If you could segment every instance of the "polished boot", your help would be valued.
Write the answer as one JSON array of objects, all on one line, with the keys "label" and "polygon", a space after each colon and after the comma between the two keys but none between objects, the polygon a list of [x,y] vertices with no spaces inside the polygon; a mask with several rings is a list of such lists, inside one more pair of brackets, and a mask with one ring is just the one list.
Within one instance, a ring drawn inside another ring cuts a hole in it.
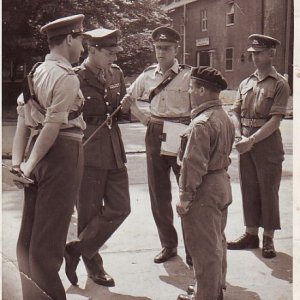
[{"label": "polished boot", "polygon": [[164,247],[161,251],[156,257],[155,255],[154,262],[157,263],[162,263],[167,261],[171,258],[177,256],[177,249],[175,248],[170,248]]},{"label": "polished boot", "polygon": [[177,299],[178,300],[195,300],[195,294],[190,295],[186,294],[180,294]]},{"label": "polished boot", "polygon": [[232,250],[233,250],[254,249],[259,248],[259,239],[257,235],[252,235],[248,233],[244,233],[243,235],[236,240],[234,241],[227,242],[227,249]]},{"label": "polished boot", "polygon": [[191,284],[193,285],[189,285],[187,288],[187,290],[186,290],[188,295],[196,294],[195,293],[195,285]]},{"label": "polished boot", "polygon": [[263,236],[263,241],[262,256],[265,258],[271,258],[276,257],[276,252],[274,246],[273,240],[272,238],[267,236]]},{"label": "polished boot", "polygon": [[110,287],[115,286],[115,284],[114,280],[104,269],[103,265],[103,261],[100,255],[97,253],[92,259],[88,259],[84,256],[83,259],[88,275],[88,277],[92,279],[96,284]]},{"label": "polished boot", "polygon": [[76,269],[80,260],[80,255],[81,255],[76,246],[78,242],[74,241],[72,241],[66,245],[64,254],[65,262],[65,270],[67,277],[71,283],[72,285],[76,286],[78,282],[78,278],[76,273]]}]

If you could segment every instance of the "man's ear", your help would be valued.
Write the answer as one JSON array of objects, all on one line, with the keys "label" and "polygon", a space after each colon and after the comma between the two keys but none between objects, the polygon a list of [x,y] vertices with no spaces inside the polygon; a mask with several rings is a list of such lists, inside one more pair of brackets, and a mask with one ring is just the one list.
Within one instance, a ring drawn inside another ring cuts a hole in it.
[{"label": "man's ear", "polygon": [[66,41],[67,45],[71,45],[72,43],[72,39],[73,39],[71,34],[68,34],[66,38]]}]

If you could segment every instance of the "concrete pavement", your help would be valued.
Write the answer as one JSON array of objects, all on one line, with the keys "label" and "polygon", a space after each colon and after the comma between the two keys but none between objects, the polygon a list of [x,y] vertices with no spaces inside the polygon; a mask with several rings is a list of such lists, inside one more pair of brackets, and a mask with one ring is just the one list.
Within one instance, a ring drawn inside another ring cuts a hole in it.
[{"label": "concrete pavement", "polygon": [[[179,256],[164,264],[153,264],[153,257],[160,251],[160,245],[155,225],[151,213],[147,182],[144,140],[145,128],[139,123],[121,124],[121,129],[127,153],[132,212],[119,229],[109,240],[100,251],[103,256],[106,271],[113,276],[117,286],[110,288],[95,285],[91,280],[87,279],[86,272],[82,262],[78,266],[79,287],[71,286],[64,273],[64,264],[61,269],[60,274],[68,295],[73,295],[75,299],[81,295],[89,297],[93,300],[131,300],[135,299],[144,300],[175,300],[178,294],[183,292],[188,284],[193,283],[193,273],[185,264],[185,257],[181,231],[180,220],[175,213],[174,219],[179,237],[179,245],[178,252]],[[292,198],[292,120],[284,120],[281,125],[286,155],[283,167],[283,176],[280,190],[282,230],[277,232],[274,240],[278,256],[269,260],[261,258],[261,249],[250,251],[228,251],[228,268],[226,300],[250,300],[254,299],[269,300],[287,300],[292,299]],[[2,295],[4,300],[22,300],[15,250],[22,212],[23,198],[23,193],[14,186],[10,186],[6,178],[3,178],[2,207],[2,268],[3,291]],[[226,231],[228,239],[234,239],[244,231],[241,203],[241,198],[238,178],[237,155],[235,149],[232,154],[232,164],[229,171],[232,181],[234,201],[229,209],[228,224]],[[77,216],[74,212],[70,226],[68,240],[73,239],[76,235]],[[177,199],[178,190],[174,176],[172,175],[174,207]],[[10,134],[15,130],[10,128]]]}]

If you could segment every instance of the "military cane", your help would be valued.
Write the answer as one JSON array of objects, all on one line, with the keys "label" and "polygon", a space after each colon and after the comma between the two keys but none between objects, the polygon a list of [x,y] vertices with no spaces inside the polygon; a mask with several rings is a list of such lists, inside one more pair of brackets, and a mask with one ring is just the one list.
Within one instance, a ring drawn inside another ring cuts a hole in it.
[{"label": "military cane", "polygon": [[112,113],[110,116],[108,116],[106,120],[102,123],[101,124],[89,137],[83,144],[83,147],[85,147],[88,142],[94,137],[101,128],[109,122],[116,113],[118,113],[122,106],[121,103]]}]

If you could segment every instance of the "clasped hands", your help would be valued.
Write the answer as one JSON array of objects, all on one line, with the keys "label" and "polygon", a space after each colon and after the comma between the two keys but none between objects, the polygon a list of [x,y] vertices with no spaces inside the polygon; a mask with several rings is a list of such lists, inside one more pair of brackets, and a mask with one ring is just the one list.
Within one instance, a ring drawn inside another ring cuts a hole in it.
[{"label": "clasped hands", "polygon": [[254,138],[242,136],[240,140],[234,144],[237,150],[240,154],[243,154],[251,150],[254,144]]}]

